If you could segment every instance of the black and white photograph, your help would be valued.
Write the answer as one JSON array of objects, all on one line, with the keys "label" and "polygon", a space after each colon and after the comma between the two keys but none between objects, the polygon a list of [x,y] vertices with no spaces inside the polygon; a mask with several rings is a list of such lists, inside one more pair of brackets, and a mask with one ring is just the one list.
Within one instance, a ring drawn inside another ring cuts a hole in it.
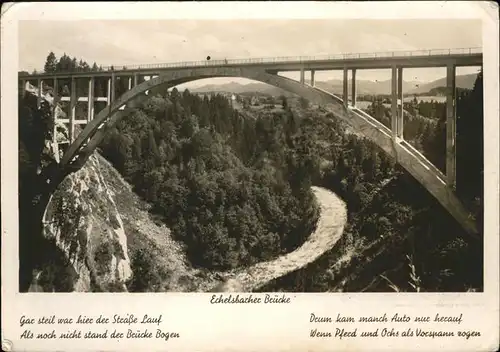
[{"label": "black and white photograph", "polygon": [[477,20],[274,19],[222,20],[89,20],[69,21],[25,20],[18,23],[19,292],[395,292],[483,292],[483,179],[484,175],[483,126],[483,56],[481,22]]},{"label": "black and white photograph", "polygon": [[211,2],[30,2],[1,4],[1,108],[2,351],[77,351],[315,351],[496,351],[499,345],[499,116],[499,34],[498,3],[482,1],[334,2],[321,1]]}]

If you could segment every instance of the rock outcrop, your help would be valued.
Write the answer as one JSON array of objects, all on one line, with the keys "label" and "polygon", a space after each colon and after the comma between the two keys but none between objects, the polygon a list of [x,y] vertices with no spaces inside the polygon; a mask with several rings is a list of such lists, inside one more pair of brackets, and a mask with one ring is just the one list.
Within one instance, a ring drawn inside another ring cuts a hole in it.
[{"label": "rock outcrop", "polygon": [[[132,275],[124,227],[111,192],[101,172],[98,155],[93,155],[82,169],[66,177],[51,197],[43,215],[41,236],[47,253],[43,256],[44,260],[33,270],[33,278],[29,291],[127,291],[125,283]],[[52,123],[50,127],[52,133],[47,133],[39,165],[38,172],[51,160],[59,161],[63,151],[60,147],[68,143],[68,129],[63,123]],[[42,104],[49,104],[52,112],[64,119],[65,113],[49,94],[43,93]],[[38,95],[37,89],[27,84],[27,94]]]},{"label": "rock outcrop", "polygon": [[120,215],[116,207],[113,196],[100,172],[99,160],[96,156],[92,156],[85,166],[77,172],[68,176],[53,195],[46,210],[43,220],[43,236],[54,243],[63,253],[74,272],[67,274],[73,277],[72,283],[74,291],[126,291],[125,283],[132,275],[128,253],[127,240]]}]

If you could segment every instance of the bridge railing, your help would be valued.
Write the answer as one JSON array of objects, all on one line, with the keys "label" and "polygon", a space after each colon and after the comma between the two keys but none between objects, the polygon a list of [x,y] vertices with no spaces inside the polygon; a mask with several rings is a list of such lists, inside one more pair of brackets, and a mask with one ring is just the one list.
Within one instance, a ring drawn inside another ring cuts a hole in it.
[{"label": "bridge railing", "polygon": [[[305,56],[291,56],[269,57],[242,59],[228,59],[208,60],[192,61],[169,63],[142,64],[134,65],[112,65],[102,67],[102,71],[120,71],[148,69],[183,68],[208,67],[215,66],[238,65],[265,64],[294,63],[317,61],[344,60],[352,59],[391,58],[432,56],[461,55],[474,55],[482,53],[482,47],[471,47],[469,48],[439,49],[419,50],[408,51],[410,50],[384,52],[358,53],[348,53],[329,55]],[[57,74],[63,74],[62,71]]]},{"label": "bridge railing", "polygon": [[194,61],[171,63],[160,63],[156,64],[109,66],[103,67],[104,70],[131,70],[144,69],[167,68],[198,67],[251,64],[282,63],[313,61],[343,60],[350,59],[377,58],[402,57],[440,56],[453,55],[472,55],[482,53],[482,47],[472,47],[470,48],[440,49],[433,49],[425,50],[380,52],[364,53],[347,53],[331,55],[303,56],[292,56],[270,57],[243,59],[202,60],[198,61]]}]

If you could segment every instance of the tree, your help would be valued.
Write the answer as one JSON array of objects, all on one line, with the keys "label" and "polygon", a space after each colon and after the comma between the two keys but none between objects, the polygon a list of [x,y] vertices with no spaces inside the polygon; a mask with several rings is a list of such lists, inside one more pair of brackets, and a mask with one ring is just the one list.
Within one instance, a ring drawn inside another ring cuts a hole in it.
[{"label": "tree", "polygon": [[72,71],[72,72],[77,70],[78,68],[78,63],[76,57],[74,57],[71,61],[70,67],[70,71]]},{"label": "tree", "polygon": [[71,59],[65,52],[62,57],[59,60],[56,65],[56,72],[66,72],[71,71]]},{"label": "tree", "polygon": [[161,283],[168,277],[168,273],[155,262],[149,250],[145,248],[141,248],[132,255],[131,262],[131,266],[134,274],[127,284],[129,291],[134,292],[156,292],[161,290]]},{"label": "tree", "polygon": [[287,99],[284,95],[281,95],[280,98],[282,102],[282,107],[285,111],[286,110],[288,106]]},{"label": "tree", "polygon": [[113,128],[108,134],[107,138],[103,142],[103,154],[107,159],[111,161],[116,168],[121,172],[124,172],[126,163],[128,159],[129,150],[128,150],[131,143],[127,137],[119,132],[116,128]]},{"label": "tree", "polygon": [[179,93],[177,88],[175,87],[171,90],[170,97],[175,106],[175,103],[179,97],[180,94]]},{"label": "tree", "polygon": [[148,130],[147,144],[145,149],[146,151],[146,156],[156,161],[159,157],[160,156],[156,141],[152,130],[150,130],[152,129]]},{"label": "tree", "polygon": [[47,57],[46,60],[44,67],[44,71],[47,73],[52,73],[56,72],[57,64],[57,59],[54,53],[51,51]]},{"label": "tree", "polygon": [[78,70],[81,71],[86,72],[90,71],[90,67],[89,67],[88,63],[80,59],[78,66]]},{"label": "tree", "polygon": [[190,138],[194,135],[193,134],[197,132],[199,128],[198,124],[198,120],[196,116],[192,115],[192,116],[188,117],[181,122],[180,131],[180,136],[184,138]]},{"label": "tree", "polygon": [[309,102],[306,98],[302,97],[299,98],[300,106],[304,109],[308,108],[309,104]]}]

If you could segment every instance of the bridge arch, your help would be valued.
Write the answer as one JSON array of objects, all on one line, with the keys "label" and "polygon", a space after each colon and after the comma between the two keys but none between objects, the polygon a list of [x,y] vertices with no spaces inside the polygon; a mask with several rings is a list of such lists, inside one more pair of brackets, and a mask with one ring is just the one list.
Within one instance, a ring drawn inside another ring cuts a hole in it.
[{"label": "bridge arch", "polygon": [[[109,129],[115,125],[118,121],[129,113],[130,109],[150,97],[145,92],[150,91],[154,95],[156,91],[196,80],[217,77],[241,77],[269,84],[303,97],[314,103],[324,105],[335,103],[340,107],[342,102],[326,92],[321,91],[288,78],[269,73],[263,69],[249,68],[215,67],[185,69],[164,72],[157,77],[144,82],[134,87],[123,94],[110,105],[99,112],[95,117],[81,132],[65,153],[60,164],[62,168],[67,168],[70,173],[82,167],[102,140]],[[127,108],[120,110],[124,104]]]},{"label": "bridge arch", "polygon": [[[92,154],[103,139],[108,130],[112,127],[122,118],[127,115],[138,102],[144,101],[149,97],[145,92],[150,91],[154,94],[161,89],[167,88],[199,79],[218,77],[241,77],[266,83],[303,97],[314,103],[327,107],[335,116],[345,121],[352,126],[354,131],[373,141],[383,150],[391,156],[428,190],[459,222],[468,233],[477,235],[476,225],[451,188],[447,186],[444,177],[430,162],[407,147],[382,124],[370,116],[357,109],[346,108],[341,99],[330,93],[266,71],[260,68],[208,67],[161,72],[157,77],[139,84],[122,95],[109,106],[100,111],[78,136],[65,153],[59,165],[61,179],[68,174],[81,168]],[[123,110],[119,110],[123,106],[127,107]]]}]

